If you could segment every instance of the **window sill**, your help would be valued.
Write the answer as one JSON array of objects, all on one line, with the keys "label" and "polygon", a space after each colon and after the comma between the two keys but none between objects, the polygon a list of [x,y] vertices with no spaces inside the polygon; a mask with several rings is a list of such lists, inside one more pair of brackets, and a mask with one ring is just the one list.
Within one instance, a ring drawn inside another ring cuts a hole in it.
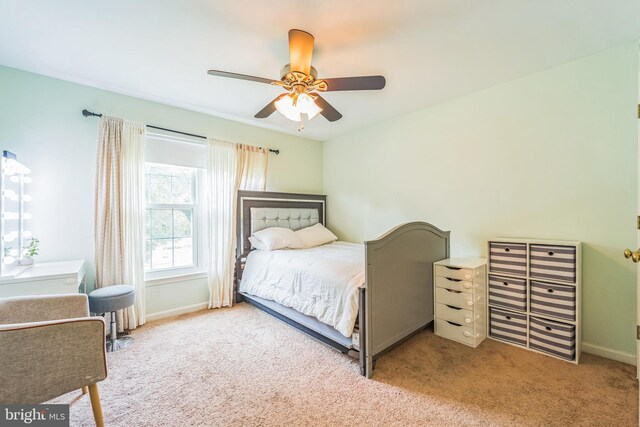
[{"label": "window sill", "polygon": [[208,275],[206,271],[201,271],[197,272],[193,272],[182,274],[177,274],[169,276],[158,277],[156,278],[145,279],[145,287],[150,287],[177,283],[194,280],[201,279],[206,279]]}]

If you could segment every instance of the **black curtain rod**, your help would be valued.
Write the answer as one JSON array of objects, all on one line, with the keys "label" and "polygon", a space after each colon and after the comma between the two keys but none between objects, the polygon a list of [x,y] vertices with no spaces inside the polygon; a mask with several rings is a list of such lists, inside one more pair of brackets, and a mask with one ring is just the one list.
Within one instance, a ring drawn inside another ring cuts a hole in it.
[{"label": "black curtain rod", "polygon": [[[179,134],[198,138],[207,139],[207,137],[199,135],[184,132],[166,128],[150,125],[146,125],[146,127],[170,132]],[[90,116],[98,117],[102,117],[102,114],[92,112],[87,110],[83,108],[82,113],[84,117],[92,117]],[[273,149],[269,148],[269,152],[271,152],[278,155],[280,151],[279,149]]]}]

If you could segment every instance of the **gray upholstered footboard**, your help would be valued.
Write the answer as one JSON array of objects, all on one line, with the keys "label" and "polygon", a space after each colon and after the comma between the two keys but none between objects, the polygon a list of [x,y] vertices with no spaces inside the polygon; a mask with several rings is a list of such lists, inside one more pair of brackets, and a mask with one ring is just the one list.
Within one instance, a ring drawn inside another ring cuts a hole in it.
[{"label": "gray upholstered footboard", "polygon": [[365,342],[360,345],[365,352],[361,367],[365,376],[371,378],[374,359],[383,352],[412,334],[428,325],[434,319],[432,274],[433,262],[449,257],[449,231],[445,232],[430,224],[422,222],[412,222],[398,226],[377,239],[365,242],[366,286],[364,294],[365,307],[361,312],[364,316]]}]

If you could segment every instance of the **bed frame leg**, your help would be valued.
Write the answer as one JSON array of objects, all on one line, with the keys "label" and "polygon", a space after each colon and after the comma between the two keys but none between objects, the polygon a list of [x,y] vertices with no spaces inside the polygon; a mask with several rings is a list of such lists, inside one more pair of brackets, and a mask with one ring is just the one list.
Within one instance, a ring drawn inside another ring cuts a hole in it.
[{"label": "bed frame leg", "polygon": [[367,360],[365,368],[366,368],[366,373],[365,375],[367,379],[368,379],[372,378],[373,372],[375,365],[375,363],[374,362],[370,356],[367,356]]},{"label": "bed frame leg", "polygon": [[366,303],[365,288],[361,288],[359,295],[359,329],[360,335],[359,352],[360,350],[359,359],[360,371],[361,375],[369,379],[372,375],[373,366],[372,365],[372,359],[367,352],[368,336],[368,331],[366,327]]}]

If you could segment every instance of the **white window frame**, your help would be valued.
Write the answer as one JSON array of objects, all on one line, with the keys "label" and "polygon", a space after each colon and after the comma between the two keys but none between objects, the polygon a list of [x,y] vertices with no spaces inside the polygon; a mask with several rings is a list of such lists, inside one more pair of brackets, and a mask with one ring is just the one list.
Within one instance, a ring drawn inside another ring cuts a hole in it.
[{"label": "white window frame", "polygon": [[[145,281],[153,281],[159,279],[184,276],[188,275],[199,274],[203,272],[202,263],[204,249],[203,239],[199,238],[202,234],[202,230],[201,221],[204,217],[201,213],[202,198],[201,183],[204,178],[203,171],[198,168],[190,167],[192,170],[192,191],[193,203],[189,204],[156,204],[146,203],[145,210],[145,216],[147,213],[147,209],[191,209],[192,215],[192,238],[193,264],[188,266],[171,267],[149,270],[145,270]],[[165,163],[149,162],[145,162],[148,164],[157,164],[169,166],[182,166]],[[145,246],[148,239],[145,233]]]}]

